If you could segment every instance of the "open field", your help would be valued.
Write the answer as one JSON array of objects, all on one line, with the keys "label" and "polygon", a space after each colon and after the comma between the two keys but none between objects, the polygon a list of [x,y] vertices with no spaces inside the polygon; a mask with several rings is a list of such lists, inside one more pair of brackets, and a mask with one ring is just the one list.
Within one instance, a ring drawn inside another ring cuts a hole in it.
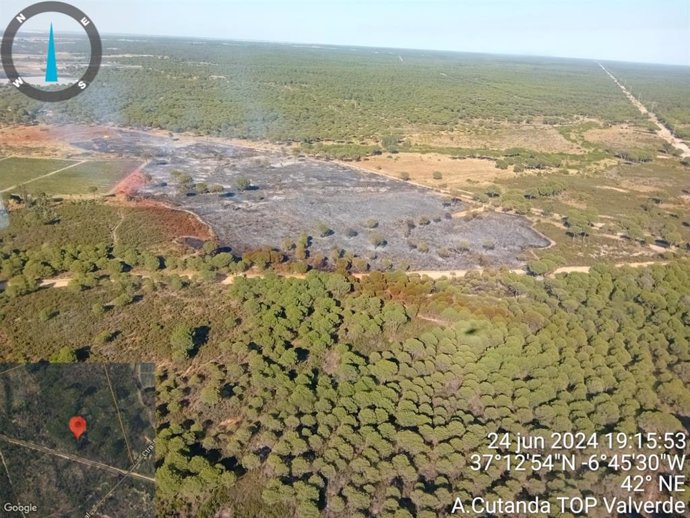
[{"label": "open field", "polygon": [[[409,178],[411,181],[421,183],[430,187],[451,190],[455,188],[463,189],[467,187],[468,183],[489,184],[501,179],[511,178],[515,176],[512,170],[496,168],[495,161],[491,160],[469,158],[465,159],[459,159],[444,155],[432,153],[401,153],[394,155],[382,155],[366,158],[357,165],[373,172],[381,172],[397,178]],[[441,178],[434,178],[434,173],[441,173]]]},{"label": "open field", "polygon": [[39,177],[65,168],[76,164],[79,162],[68,160],[42,159],[8,157],[7,159],[0,161],[0,190],[8,189],[31,181]]},{"label": "open field", "polygon": [[648,130],[634,126],[626,125],[615,125],[604,128],[594,128],[587,130],[583,133],[584,138],[589,142],[615,151],[628,149],[641,148],[651,149],[655,151],[663,145],[664,141],[656,135]]},{"label": "open field", "polygon": [[14,157],[10,157],[0,161],[0,192],[11,192],[16,193],[24,189],[29,193],[39,193],[43,192],[53,195],[78,195],[100,193],[104,195],[143,162],[124,159],[93,161],[80,161]]},{"label": "open field", "polygon": [[426,145],[446,147],[451,146],[462,148],[485,148],[498,149],[521,148],[542,152],[575,154],[583,152],[582,147],[566,139],[558,130],[557,126],[540,123],[525,124],[521,123],[498,122],[491,120],[476,120],[460,124],[452,131],[432,131],[425,133],[410,133],[409,140],[412,145]]},{"label": "open field", "polygon": [[28,192],[43,192],[63,195],[92,193],[94,188],[99,193],[104,194],[110,191],[115,185],[142,163],[132,160],[111,160],[109,161],[100,161],[86,162],[47,178],[38,180],[27,186]]}]

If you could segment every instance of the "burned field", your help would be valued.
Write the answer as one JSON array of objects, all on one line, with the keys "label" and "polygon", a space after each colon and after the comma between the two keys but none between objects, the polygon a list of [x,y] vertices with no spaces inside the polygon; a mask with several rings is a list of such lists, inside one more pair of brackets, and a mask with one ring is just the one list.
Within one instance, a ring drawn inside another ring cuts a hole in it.
[{"label": "burned field", "polygon": [[518,255],[526,248],[546,246],[549,242],[533,230],[526,219],[498,213],[485,213],[471,218],[458,216],[464,207],[462,202],[404,182],[331,163],[242,148],[219,142],[169,138],[122,131],[112,138],[74,143],[82,149],[131,157],[136,156],[150,160],[142,172],[148,181],[139,194],[165,200],[197,214],[212,226],[222,244],[239,253],[266,247],[284,250],[298,240],[308,238],[310,256],[335,257],[346,254],[366,258],[372,268],[407,267],[413,270],[450,270],[492,265],[518,265]]}]

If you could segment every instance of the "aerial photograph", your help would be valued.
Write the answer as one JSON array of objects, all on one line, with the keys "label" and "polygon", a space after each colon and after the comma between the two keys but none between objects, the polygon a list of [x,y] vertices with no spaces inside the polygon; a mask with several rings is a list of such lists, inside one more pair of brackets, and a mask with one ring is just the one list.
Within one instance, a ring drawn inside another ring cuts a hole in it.
[{"label": "aerial photograph", "polygon": [[42,2],[2,0],[0,90],[0,517],[87,518],[194,517],[204,518],[689,517],[690,511],[690,4],[687,0],[188,0]]}]

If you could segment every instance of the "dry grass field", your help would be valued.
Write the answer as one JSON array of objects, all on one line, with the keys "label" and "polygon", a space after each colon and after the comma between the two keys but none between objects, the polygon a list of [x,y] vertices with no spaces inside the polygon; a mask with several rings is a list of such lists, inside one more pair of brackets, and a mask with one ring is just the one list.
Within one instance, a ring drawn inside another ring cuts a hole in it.
[{"label": "dry grass field", "polygon": [[486,148],[497,149],[522,148],[541,152],[579,154],[585,151],[576,144],[567,140],[553,125],[537,124],[520,124],[504,122],[474,121],[470,123],[462,123],[454,131],[435,131],[411,133],[408,140],[413,144],[467,148]]},{"label": "dry grass field", "polygon": [[[382,155],[368,158],[360,162],[358,166],[366,170],[384,174],[398,178],[406,177],[405,172],[409,175],[410,181],[445,190],[459,189],[466,188],[470,183],[483,185],[493,183],[498,179],[512,178],[515,174],[509,169],[497,169],[493,160],[475,159],[471,158],[463,159],[456,159],[445,155],[434,153],[401,153],[394,155]],[[441,179],[434,178],[434,173],[441,173]]]}]

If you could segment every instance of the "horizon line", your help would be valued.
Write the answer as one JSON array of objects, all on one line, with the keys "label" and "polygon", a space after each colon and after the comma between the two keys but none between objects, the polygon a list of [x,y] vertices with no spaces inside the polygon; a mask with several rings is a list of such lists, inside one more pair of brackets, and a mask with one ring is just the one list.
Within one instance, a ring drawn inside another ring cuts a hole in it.
[{"label": "horizon line", "polygon": [[[690,63],[684,64],[664,62],[655,62],[633,61],[622,59],[617,59],[590,57],[560,56],[528,53],[521,53],[457,50],[430,48],[394,47],[338,43],[324,43],[297,41],[230,38],[225,38],[205,36],[179,36],[175,35],[107,32],[103,32],[100,37],[115,36],[120,36],[144,38],[155,38],[192,41],[197,40],[215,42],[229,42],[254,43],[280,45],[296,45],[326,47],[410,51],[422,51],[442,53],[483,55],[490,56],[524,57],[557,59],[600,62],[637,64],[642,65],[651,65],[690,68]],[[47,34],[47,32],[31,31],[25,31],[29,34]],[[83,34],[78,31],[62,31],[68,34]],[[0,36],[5,34],[2,29]]]}]

